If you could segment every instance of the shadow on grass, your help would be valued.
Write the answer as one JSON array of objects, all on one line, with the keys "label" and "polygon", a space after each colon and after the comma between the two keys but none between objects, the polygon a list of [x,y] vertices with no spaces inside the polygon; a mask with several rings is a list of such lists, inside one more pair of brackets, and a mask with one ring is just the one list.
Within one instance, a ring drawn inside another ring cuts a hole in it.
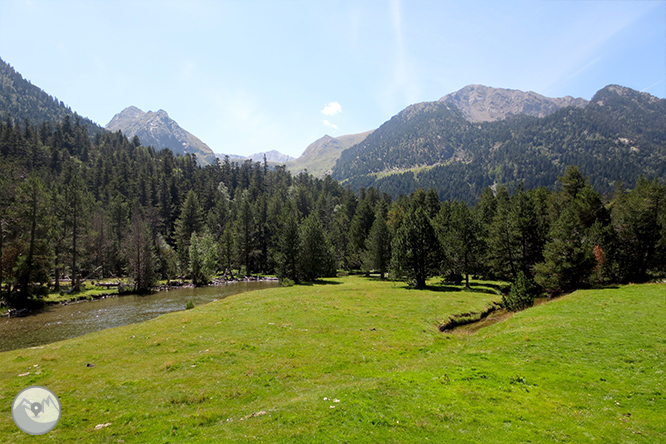
[{"label": "shadow on grass", "polygon": [[[482,293],[496,295],[501,294],[499,290],[488,288],[484,288],[485,286],[472,286],[468,287],[460,286],[462,287],[447,285],[428,285],[422,290],[426,290],[438,292],[461,292]],[[417,289],[413,287],[409,288]]]},{"label": "shadow on grass", "polygon": [[324,285],[339,285],[342,283],[338,281],[337,281],[321,279],[318,279],[313,282],[302,282],[297,285],[301,286],[305,286]]}]

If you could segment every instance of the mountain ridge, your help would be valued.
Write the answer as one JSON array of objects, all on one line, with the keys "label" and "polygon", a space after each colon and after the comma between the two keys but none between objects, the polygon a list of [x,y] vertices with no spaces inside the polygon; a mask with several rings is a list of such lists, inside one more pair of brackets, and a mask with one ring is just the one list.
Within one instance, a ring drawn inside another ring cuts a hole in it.
[{"label": "mountain ridge", "polygon": [[176,154],[192,154],[196,155],[198,162],[203,165],[215,164],[215,155],[210,147],[198,138],[181,127],[175,120],[171,119],[167,112],[161,109],[156,112],[151,111],[145,112],[135,106],[130,106],[115,115],[105,127],[108,130],[113,132],[120,131],[129,138],[137,136],[143,145],[152,146],[158,150],[169,148]]},{"label": "mountain ridge", "polygon": [[444,96],[438,101],[456,105],[461,111],[466,119],[471,122],[490,122],[504,119],[516,115],[525,115],[535,117],[544,117],[564,107],[572,106],[577,107],[585,107],[589,102],[585,99],[566,96],[559,98],[550,98],[531,91],[525,92],[513,89],[497,88],[474,84],[468,85],[457,91]]},{"label": "mountain ridge", "polygon": [[330,173],[336,161],[344,150],[363,141],[366,137],[375,130],[371,130],[365,132],[340,136],[334,138],[327,134],[313,142],[305,149],[302,155],[288,163],[287,167],[291,172],[296,173],[303,171],[307,171],[317,177],[321,177]]},{"label": "mountain ridge", "polygon": [[436,189],[442,199],[455,198],[473,202],[485,187],[500,183],[516,186],[521,181],[526,188],[542,186],[552,187],[567,165],[577,164],[599,191],[610,191],[613,185],[609,181],[611,177],[631,186],[639,175],[666,178],[666,100],[616,85],[610,85],[599,90],[585,106],[566,106],[542,117],[505,114],[501,121],[471,122],[458,107],[448,101],[426,102],[409,106],[386,122],[362,142],[342,152],[333,170],[333,178],[344,182],[356,190],[373,186],[396,197],[400,194],[407,194],[419,187]]}]

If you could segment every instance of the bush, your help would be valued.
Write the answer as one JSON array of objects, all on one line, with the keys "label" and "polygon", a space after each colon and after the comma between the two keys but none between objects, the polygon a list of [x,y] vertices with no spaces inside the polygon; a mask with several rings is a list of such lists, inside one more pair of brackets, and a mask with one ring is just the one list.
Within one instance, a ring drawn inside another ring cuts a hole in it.
[{"label": "bush", "polygon": [[515,312],[533,306],[534,302],[534,286],[530,279],[526,277],[522,271],[517,274],[516,280],[512,284],[508,295],[503,295],[502,300],[502,306],[509,311]]},{"label": "bush", "polygon": [[195,307],[193,301],[191,300],[189,300],[186,305],[185,307],[187,311],[188,310],[193,309]]},{"label": "bush", "polygon": [[292,280],[288,278],[282,278],[280,281],[280,286],[283,287],[290,287],[295,285],[295,282]]}]

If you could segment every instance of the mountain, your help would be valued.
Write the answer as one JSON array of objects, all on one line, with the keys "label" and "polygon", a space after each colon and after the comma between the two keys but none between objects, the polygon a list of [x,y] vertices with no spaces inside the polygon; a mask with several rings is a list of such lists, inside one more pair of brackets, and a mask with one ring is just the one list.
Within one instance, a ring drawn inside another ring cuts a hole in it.
[{"label": "mountain", "polygon": [[535,117],[544,117],[562,108],[571,106],[576,107],[585,107],[589,102],[581,98],[575,98],[568,96],[561,98],[549,98],[533,92],[525,92],[518,90],[495,88],[479,85],[468,85],[460,90],[442,97],[439,102],[455,105],[462,113],[466,120],[470,122],[491,122],[505,119],[515,115],[525,115]]},{"label": "mountain", "polygon": [[61,101],[59,101],[25,79],[12,67],[0,58],[0,119],[11,118],[18,122],[28,121],[35,125],[45,122],[60,122],[67,116],[71,116],[73,121],[77,121],[87,129],[90,136],[103,132],[102,128],[87,118],[83,118],[74,112]]},{"label": "mountain", "polygon": [[231,162],[243,162],[250,159],[253,162],[263,162],[265,156],[268,163],[274,165],[283,165],[290,161],[294,160],[294,158],[288,155],[282,153],[276,150],[273,150],[265,152],[255,153],[249,156],[244,156],[232,154],[216,153],[215,156],[223,161],[227,156]]},{"label": "mountain", "polygon": [[300,157],[287,164],[287,169],[295,173],[307,170],[311,174],[317,177],[322,177],[326,174],[330,173],[336,161],[344,150],[363,141],[368,136],[375,130],[373,130],[361,133],[341,136],[336,138],[326,135],[309,145]]},{"label": "mountain", "polygon": [[[542,186],[553,187],[568,165],[577,164],[594,187],[602,192],[612,190],[614,180],[620,180],[630,187],[639,176],[666,178],[666,100],[616,85],[609,85],[598,92],[585,107],[576,99],[564,99],[560,102],[573,104],[551,112],[545,102],[539,107],[515,100],[500,101],[498,97],[507,96],[503,91],[488,102],[494,104],[484,117],[502,120],[479,122],[471,113],[489,95],[468,93],[467,97],[479,97],[473,100],[463,100],[464,93],[449,99],[412,105],[387,121],[360,143],[342,152],[333,170],[333,178],[343,181],[354,189],[373,186],[394,196],[409,193],[420,187],[426,188],[434,187],[442,199],[453,198],[473,202],[485,187],[500,184],[515,186],[521,182],[528,188]],[[522,98],[530,99],[532,93],[523,93]],[[456,105],[454,99],[469,105]]]},{"label": "mountain", "polygon": [[282,153],[276,150],[271,150],[271,151],[252,154],[249,158],[250,159],[255,162],[263,162],[265,156],[267,161],[275,163],[283,164],[295,159],[293,157]]},{"label": "mountain", "polygon": [[115,132],[119,130],[130,139],[137,135],[143,146],[152,146],[157,150],[168,148],[176,154],[195,154],[200,164],[205,165],[213,164],[215,160],[215,155],[211,149],[198,138],[179,126],[177,122],[170,118],[166,111],[162,110],[145,112],[134,106],[130,106],[114,116],[105,128],[110,131]]}]

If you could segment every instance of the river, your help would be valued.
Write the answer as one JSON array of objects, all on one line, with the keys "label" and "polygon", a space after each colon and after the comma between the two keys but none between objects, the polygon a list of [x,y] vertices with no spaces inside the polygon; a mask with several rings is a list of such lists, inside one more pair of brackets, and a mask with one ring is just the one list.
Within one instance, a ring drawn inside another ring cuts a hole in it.
[{"label": "river", "polygon": [[178,289],[140,296],[132,295],[113,297],[92,301],[85,301],[64,305],[47,306],[42,312],[23,317],[0,318],[0,352],[22,348],[37,346],[79,336],[109,328],[145,321],[170,312],[184,310],[187,301],[192,300],[195,306],[243,292],[278,286],[277,282],[239,282],[220,286]]}]

